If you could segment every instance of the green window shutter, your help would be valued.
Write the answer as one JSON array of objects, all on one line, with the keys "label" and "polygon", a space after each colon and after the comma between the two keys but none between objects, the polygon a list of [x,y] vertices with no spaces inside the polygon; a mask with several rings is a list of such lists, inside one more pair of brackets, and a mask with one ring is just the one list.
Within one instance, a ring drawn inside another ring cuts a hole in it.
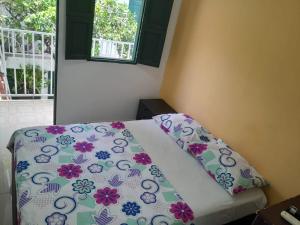
[{"label": "green window shutter", "polygon": [[65,59],[88,59],[90,56],[90,48],[92,36],[93,26],[94,11],[95,5],[95,0],[66,0],[66,40],[65,55]]},{"label": "green window shutter", "polygon": [[144,16],[142,24],[139,46],[137,62],[139,63],[156,67],[159,67],[164,44],[167,31],[168,25],[173,3],[173,0],[146,0],[144,12]]}]

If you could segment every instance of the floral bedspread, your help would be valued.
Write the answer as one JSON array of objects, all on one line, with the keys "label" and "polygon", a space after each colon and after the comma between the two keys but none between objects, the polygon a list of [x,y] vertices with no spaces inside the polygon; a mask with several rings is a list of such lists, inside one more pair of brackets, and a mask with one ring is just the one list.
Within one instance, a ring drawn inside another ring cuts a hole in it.
[{"label": "floral bedspread", "polygon": [[44,127],[27,128],[16,131],[11,139],[9,146],[15,153],[15,179],[16,179],[18,219],[19,224],[34,225],[40,224],[55,225],[105,225],[109,224],[126,225],[146,225],[150,224],[157,225],[162,224],[166,225],[193,224],[193,213],[191,209],[183,200],[160,170],[122,122],[113,122],[110,123],[76,124],[64,126],[59,125]]}]

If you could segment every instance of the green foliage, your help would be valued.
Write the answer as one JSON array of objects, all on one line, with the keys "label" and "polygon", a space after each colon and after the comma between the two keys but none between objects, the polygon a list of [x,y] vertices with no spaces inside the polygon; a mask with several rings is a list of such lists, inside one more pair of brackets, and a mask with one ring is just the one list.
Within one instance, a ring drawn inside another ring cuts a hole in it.
[{"label": "green foliage", "polygon": [[93,37],[101,38],[109,40],[112,40],[128,42],[132,42],[134,41],[137,28],[137,23],[135,19],[134,14],[129,10],[127,5],[123,3],[119,3],[118,1],[114,0],[97,0],[96,3],[95,9],[94,28]]},{"label": "green foliage", "polygon": [[[0,1],[0,5],[4,7],[9,14],[8,16],[0,15],[0,24],[7,27],[14,28],[48,32],[55,32],[56,10],[56,0],[8,0]],[[129,10],[127,5],[116,0],[97,0],[95,9],[94,28],[93,37],[102,38],[109,40],[113,40],[133,42],[134,41],[137,28],[137,23],[133,13]]]},{"label": "green foliage", "polygon": [[38,12],[27,16],[24,21],[27,26],[34,30],[38,31],[51,32],[55,32],[56,11],[56,7],[54,6],[50,6],[50,7],[43,11]]},{"label": "green foliage", "polygon": [[[27,65],[26,68],[26,84],[27,94],[33,94],[34,82],[33,70],[33,66],[31,65]],[[24,94],[24,74],[23,69],[16,69],[17,87],[17,92],[20,94]],[[42,71],[40,67],[36,65],[35,72],[35,93],[37,94],[41,94],[42,75]],[[14,70],[12,69],[7,69],[7,75],[11,92],[12,93],[14,93],[15,88],[14,77]],[[45,81],[44,86],[45,87],[49,86],[49,82]]]},{"label": "green foliage", "polygon": [[23,29],[40,31],[49,32],[55,32],[56,8],[56,0],[7,0],[5,1],[0,1],[0,5],[5,8],[9,15],[5,16],[0,14],[0,23],[7,27]]}]

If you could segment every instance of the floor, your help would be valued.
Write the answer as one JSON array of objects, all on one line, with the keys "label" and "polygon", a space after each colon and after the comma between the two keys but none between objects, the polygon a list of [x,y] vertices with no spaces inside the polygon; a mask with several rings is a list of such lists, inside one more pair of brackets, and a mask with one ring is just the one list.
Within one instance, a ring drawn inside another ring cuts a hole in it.
[{"label": "floor", "polygon": [[11,211],[12,213],[11,196],[10,192],[11,186],[11,155],[9,151],[7,150],[0,150],[0,202],[0,224],[3,225],[12,225],[12,216]]},{"label": "floor", "polygon": [[0,101],[0,149],[5,149],[10,137],[15,130],[26,127],[41,125],[46,125],[53,124],[53,100],[14,100],[12,101]]},{"label": "floor", "polygon": [[21,128],[40,125],[46,125],[53,124],[53,100],[17,100],[13,101],[0,101],[0,225],[11,225],[11,205],[10,182],[11,177],[10,173],[11,169],[11,153],[5,148],[9,140],[14,131]]}]

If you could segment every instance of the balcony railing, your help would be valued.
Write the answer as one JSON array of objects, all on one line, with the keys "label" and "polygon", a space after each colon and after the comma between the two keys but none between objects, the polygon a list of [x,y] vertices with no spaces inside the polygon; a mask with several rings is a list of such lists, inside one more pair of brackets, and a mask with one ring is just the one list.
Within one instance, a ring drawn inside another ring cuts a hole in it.
[{"label": "balcony railing", "polygon": [[53,81],[55,66],[55,34],[43,32],[5,28],[0,28],[1,67],[5,88],[5,93],[3,90],[0,92],[2,99],[23,98],[48,98],[53,96]]},{"label": "balcony railing", "polygon": [[[55,53],[55,34],[51,33],[7,28],[0,27],[0,100],[6,100],[23,98],[38,98],[45,99],[53,97],[54,89]],[[133,55],[134,43],[108,40],[97,38],[93,38],[91,51],[92,57],[110,58],[117,59],[132,59]]]},{"label": "balcony railing", "polygon": [[127,42],[115,41],[107,40],[100,38],[93,38],[92,45],[91,56],[93,57],[110,58],[114,59],[131,60],[133,56],[134,44],[135,43]]}]

